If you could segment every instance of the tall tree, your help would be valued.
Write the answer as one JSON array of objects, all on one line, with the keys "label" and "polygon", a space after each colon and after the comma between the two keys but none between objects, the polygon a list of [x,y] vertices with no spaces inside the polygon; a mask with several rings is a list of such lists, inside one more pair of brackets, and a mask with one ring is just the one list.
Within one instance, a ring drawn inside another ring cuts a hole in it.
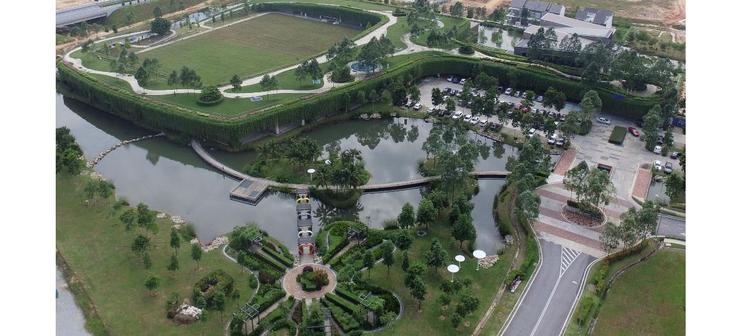
[{"label": "tall tree", "polygon": [[179,235],[176,229],[173,228],[170,233],[170,247],[171,247],[175,250],[175,254],[177,251],[180,247],[181,243]]},{"label": "tall tree", "polygon": [[179,268],[179,261],[177,257],[173,254],[170,258],[170,261],[168,265],[167,264],[167,268],[169,271],[176,272]]},{"label": "tall tree", "polygon": [[445,265],[448,258],[447,252],[436,238],[434,238],[431,244],[430,249],[426,251],[425,255],[426,265],[434,267],[437,271],[437,268]]},{"label": "tall tree", "polygon": [[661,107],[658,105],[654,105],[647,113],[644,117],[643,130],[643,137],[645,142],[645,146],[647,150],[652,152],[657,143],[658,135],[658,130],[662,123],[661,116]]},{"label": "tall tree", "polygon": [[409,228],[413,226],[415,221],[414,210],[413,206],[409,202],[403,205],[400,215],[398,217],[398,221],[401,228]]},{"label": "tall tree", "polygon": [[459,246],[462,250],[464,241],[473,241],[476,237],[476,231],[472,223],[470,215],[466,214],[461,214],[456,222],[452,225],[451,231],[453,238],[459,241]]},{"label": "tall tree", "polygon": [[202,257],[203,253],[203,251],[199,244],[193,244],[191,250],[191,257],[196,263],[196,269],[199,268],[199,263]]},{"label": "tall tree", "polygon": [[233,86],[235,90],[239,90],[241,86],[242,82],[242,81],[237,74],[234,74],[231,79],[230,82],[232,86]]},{"label": "tall tree", "polygon": [[153,275],[150,275],[146,280],[144,284],[147,289],[149,290],[149,294],[154,297],[155,293],[155,292],[158,288],[161,282],[159,278]]},{"label": "tall tree", "polygon": [[389,276],[390,268],[393,264],[394,264],[395,260],[393,252],[394,248],[394,244],[389,241],[385,241],[381,246],[382,249],[383,263],[387,268],[387,273]]},{"label": "tall tree", "polygon": [[375,262],[374,257],[371,250],[366,250],[363,256],[363,264],[366,269],[367,267],[368,275],[368,279],[370,276],[371,270],[374,265]]},{"label": "tall tree", "polygon": [[425,227],[429,227],[429,224],[433,222],[437,219],[438,211],[434,206],[432,202],[427,198],[423,198],[420,202],[417,213],[416,219],[418,223]]}]

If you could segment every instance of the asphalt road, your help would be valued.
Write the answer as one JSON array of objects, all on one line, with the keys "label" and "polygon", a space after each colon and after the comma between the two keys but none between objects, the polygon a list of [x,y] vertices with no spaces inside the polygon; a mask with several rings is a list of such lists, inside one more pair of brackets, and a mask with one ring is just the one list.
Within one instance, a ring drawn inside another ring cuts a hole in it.
[{"label": "asphalt road", "polygon": [[516,311],[511,318],[510,322],[500,334],[508,336],[556,336],[562,333],[564,323],[572,309],[580,287],[583,282],[583,277],[586,267],[596,259],[592,256],[568,249],[551,242],[540,240],[543,259],[542,264]]},{"label": "asphalt road", "polygon": [[662,235],[666,237],[671,238],[682,240],[686,240],[686,230],[685,219],[680,218],[666,215],[660,215],[660,218],[657,229],[657,234]]}]

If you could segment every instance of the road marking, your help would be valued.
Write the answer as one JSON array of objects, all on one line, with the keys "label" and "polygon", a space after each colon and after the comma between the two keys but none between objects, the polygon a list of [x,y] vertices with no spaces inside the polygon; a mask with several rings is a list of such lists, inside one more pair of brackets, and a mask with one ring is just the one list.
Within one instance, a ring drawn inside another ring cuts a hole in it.
[{"label": "road marking", "polygon": [[563,247],[561,251],[561,261],[559,277],[561,277],[569,267],[582,252],[565,247]]}]

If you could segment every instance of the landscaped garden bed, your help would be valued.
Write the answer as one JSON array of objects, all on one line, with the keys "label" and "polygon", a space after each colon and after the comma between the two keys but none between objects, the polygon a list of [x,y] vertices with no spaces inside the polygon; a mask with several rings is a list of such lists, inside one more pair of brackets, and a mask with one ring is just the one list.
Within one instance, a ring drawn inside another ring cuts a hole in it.
[{"label": "landscaped garden bed", "polygon": [[604,224],[606,217],[602,210],[591,205],[581,202],[577,202],[569,199],[563,209],[563,216],[570,221],[579,225],[591,227],[598,226]]},{"label": "landscaped garden bed", "polygon": [[609,143],[620,145],[623,143],[625,138],[627,134],[627,130],[625,127],[619,126],[615,126],[613,129],[609,138]]},{"label": "landscaped garden bed", "polygon": [[327,272],[323,269],[316,269],[311,266],[304,266],[302,273],[298,274],[296,280],[301,286],[304,291],[311,292],[318,291],[329,284],[329,280]]}]

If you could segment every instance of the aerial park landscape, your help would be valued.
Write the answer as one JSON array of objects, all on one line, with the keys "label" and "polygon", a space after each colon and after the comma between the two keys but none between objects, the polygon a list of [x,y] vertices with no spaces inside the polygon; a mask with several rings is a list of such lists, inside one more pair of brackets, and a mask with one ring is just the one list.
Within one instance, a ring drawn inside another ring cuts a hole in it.
[{"label": "aerial park landscape", "polygon": [[[567,49],[545,42],[559,38],[554,34],[526,35],[527,12],[515,23],[513,5],[488,9],[425,2],[399,3],[344,0],[298,1],[152,1],[115,3],[122,8],[95,23],[107,32],[58,45],[56,113],[57,267],[85,321],[85,335],[160,335],[536,335],[685,334],[685,134],[674,119],[684,118],[684,62],[619,47],[620,40],[587,42],[557,29]],[[504,36],[518,48],[529,40],[523,55],[501,48]],[[86,27],[77,22],[57,33],[71,38]],[[481,29],[496,29],[491,47]],[[671,277],[657,276],[667,268]]]}]

